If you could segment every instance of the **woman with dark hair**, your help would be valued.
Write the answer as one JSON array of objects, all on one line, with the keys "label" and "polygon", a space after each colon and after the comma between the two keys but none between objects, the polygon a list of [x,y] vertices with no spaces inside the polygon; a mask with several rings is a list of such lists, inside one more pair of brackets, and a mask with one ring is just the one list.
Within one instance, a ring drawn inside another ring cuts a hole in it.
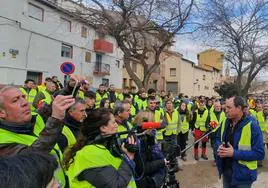
[{"label": "woman with dark hair", "polygon": [[[178,110],[180,117],[181,121],[181,125],[180,132],[177,137],[177,142],[179,145],[181,149],[181,150],[185,149],[186,145],[186,141],[188,140],[189,126],[189,122],[192,121],[192,112],[187,108],[187,104],[185,102],[181,102],[181,103]],[[186,161],[186,154],[184,151],[181,155],[182,160]]]},{"label": "woman with dark hair", "polygon": [[59,183],[53,178],[54,172],[58,166],[56,159],[52,156],[39,153],[35,153],[31,152],[32,153],[24,153],[9,157],[0,157],[0,183],[1,187],[8,188],[18,188],[16,187],[25,188],[59,188]]},{"label": "woman with dark hair", "polygon": [[[135,163],[133,161],[135,153],[130,153],[122,143],[121,151],[116,139],[112,134],[116,134],[118,125],[116,123],[114,115],[107,109],[102,108],[93,112],[89,117],[85,119],[81,127],[80,134],[78,137],[77,142],[66,154],[64,160],[64,165],[67,170],[67,174],[69,178],[70,187],[74,188],[77,187],[114,187],[118,188],[133,187],[137,187],[132,176],[132,171],[135,167]],[[128,138],[128,145],[134,145],[136,144],[133,137]]]}]

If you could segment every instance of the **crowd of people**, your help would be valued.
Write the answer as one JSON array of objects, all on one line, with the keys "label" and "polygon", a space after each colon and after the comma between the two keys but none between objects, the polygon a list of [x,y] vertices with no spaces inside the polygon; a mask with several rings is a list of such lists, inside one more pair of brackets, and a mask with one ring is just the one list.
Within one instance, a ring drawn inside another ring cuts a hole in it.
[{"label": "crowd of people", "polygon": [[[22,87],[6,86],[0,90],[0,184],[6,187],[58,187],[142,187],[160,187],[164,184],[170,164],[165,147],[166,143],[173,145],[179,145],[180,150],[177,154],[183,161],[187,161],[186,149],[190,134],[194,137],[193,155],[195,160],[208,160],[207,151],[207,145],[209,141],[213,150],[214,166],[217,166],[221,178],[222,175],[224,188],[236,187],[240,188],[250,187],[257,177],[257,166],[261,167],[265,152],[265,144],[268,149],[268,102],[261,98],[248,97],[247,101],[239,96],[231,96],[227,99],[216,97],[209,98],[204,96],[191,97],[181,94],[174,96],[169,92],[140,88],[139,92],[131,91],[127,87],[120,91],[115,89],[114,85],[108,86],[101,84],[96,92],[91,91],[89,82],[78,76],[71,76],[70,80],[64,87],[55,76],[46,79],[43,85],[37,85],[34,80],[27,79]],[[199,143],[201,143],[201,156],[199,152]],[[145,123],[150,126],[144,127]]]}]

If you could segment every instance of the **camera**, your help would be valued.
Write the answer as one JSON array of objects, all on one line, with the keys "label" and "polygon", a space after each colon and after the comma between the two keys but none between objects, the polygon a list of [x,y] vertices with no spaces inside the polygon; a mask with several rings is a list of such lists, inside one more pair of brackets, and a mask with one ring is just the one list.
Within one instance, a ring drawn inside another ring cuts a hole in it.
[{"label": "camera", "polygon": [[180,156],[181,152],[181,150],[180,146],[176,144],[175,137],[176,136],[164,136],[164,140],[162,144],[162,150],[166,158],[169,162],[169,164],[167,167],[167,175],[164,183],[163,188],[179,188],[179,182],[177,182],[176,178],[176,174],[179,170],[177,156]]}]

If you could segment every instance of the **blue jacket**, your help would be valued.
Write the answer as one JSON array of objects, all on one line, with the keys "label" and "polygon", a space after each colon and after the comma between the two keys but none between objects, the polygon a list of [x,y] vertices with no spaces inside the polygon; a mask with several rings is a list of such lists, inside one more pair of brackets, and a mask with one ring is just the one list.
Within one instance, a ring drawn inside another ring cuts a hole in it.
[{"label": "blue jacket", "polygon": [[[251,117],[243,116],[243,119],[235,126],[239,126],[235,133],[234,134],[234,141],[233,145],[234,151],[232,169],[233,174],[232,175],[232,185],[246,184],[254,182],[257,178],[257,170],[251,170],[249,169],[245,166],[238,163],[238,160],[248,161],[263,160],[265,156],[264,146],[263,141],[262,134],[259,126],[257,122],[252,119]],[[251,151],[246,151],[238,150],[238,145],[241,135],[242,129],[247,123],[251,122],[251,134],[252,132],[251,141]],[[223,173],[223,163],[222,158],[218,157],[217,155],[216,162],[220,177]],[[217,131],[217,135],[216,137],[215,144],[216,150],[218,149],[221,144],[221,126]],[[225,129],[223,134],[223,138],[225,138],[226,132],[226,130],[230,123],[230,119],[227,119],[225,123]]]}]

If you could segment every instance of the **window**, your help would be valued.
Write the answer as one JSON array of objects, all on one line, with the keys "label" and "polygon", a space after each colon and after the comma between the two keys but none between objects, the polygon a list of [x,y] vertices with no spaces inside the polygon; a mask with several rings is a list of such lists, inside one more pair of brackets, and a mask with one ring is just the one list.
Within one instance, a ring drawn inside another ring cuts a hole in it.
[{"label": "window", "polygon": [[109,79],[103,78],[102,79],[102,84],[107,85],[105,86],[109,86]]},{"label": "window", "polygon": [[101,63],[102,63],[102,55],[100,54],[96,54],[96,62]]},{"label": "window", "polygon": [[137,64],[132,62],[132,68],[133,72],[135,72],[136,74],[137,70]]},{"label": "window", "polygon": [[100,72],[101,72],[102,66],[102,55],[100,54],[96,54],[95,70],[95,71]]},{"label": "window", "polygon": [[203,75],[203,80],[206,80],[206,75]]},{"label": "window", "polygon": [[176,68],[170,68],[170,75],[171,77],[175,77],[176,75]]},{"label": "window", "polygon": [[198,85],[198,91],[200,91],[200,85]]},{"label": "window", "polygon": [[73,48],[72,46],[66,44],[62,44],[61,52],[61,56],[64,57],[68,58],[72,58]]},{"label": "window", "polygon": [[84,26],[82,26],[81,29],[81,37],[86,38],[87,38],[88,34],[88,29]]},{"label": "window", "polygon": [[90,63],[91,61],[91,53],[89,52],[85,52],[85,62]]},{"label": "window", "polygon": [[27,77],[26,75],[27,79],[31,79],[35,81],[37,84],[41,84],[42,82],[42,73],[38,72],[35,72],[27,71]]},{"label": "window", "polygon": [[29,17],[30,17],[37,20],[42,21],[43,21],[44,15],[44,10],[41,8],[37,6],[30,3],[28,5],[28,13]]},{"label": "window", "polygon": [[209,90],[209,87],[208,86],[204,86],[204,90]]},{"label": "window", "polygon": [[60,23],[62,31],[67,32],[71,32],[71,21],[68,20],[64,18],[60,18]]}]

